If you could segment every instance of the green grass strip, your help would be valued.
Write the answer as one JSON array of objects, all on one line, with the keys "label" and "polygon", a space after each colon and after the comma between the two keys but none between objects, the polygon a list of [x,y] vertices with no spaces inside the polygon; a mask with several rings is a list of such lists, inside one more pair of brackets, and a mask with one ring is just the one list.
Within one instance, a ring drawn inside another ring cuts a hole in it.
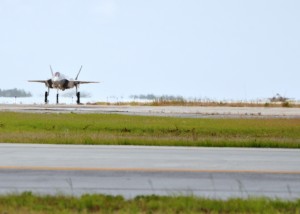
[{"label": "green grass strip", "polygon": [[286,201],[277,199],[261,198],[236,199],[220,200],[214,199],[200,198],[193,196],[139,196],[133,199],[126,200],[121,196],[111,196],[95,194],[91,195],[82,195],[81,197],[65,196],[61,195],[53,196],[48,195],[44,196],[35,195],[30,192],[25,192],[21,194],[15,194],[0,196],[0,213],[41,213],[114,213],[273,213],[300,213],[300,200],[290,201]]},{"label": "green grass strip", "polygon": [[167,146],[198,146],[221,147],[261,147],[284,148],[300,148],[300,119],[210,119],[188,118],[155,117],[149,116],[135,116],[111,114],[40,114],[22,113],[0,112],[0,142],[17,143],[67,144],[117,145],[144,145]]}]

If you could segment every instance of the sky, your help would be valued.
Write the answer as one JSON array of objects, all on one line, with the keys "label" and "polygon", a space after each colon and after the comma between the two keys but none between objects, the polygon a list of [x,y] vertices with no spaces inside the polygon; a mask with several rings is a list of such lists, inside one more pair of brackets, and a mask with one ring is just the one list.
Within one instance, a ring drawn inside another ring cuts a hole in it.
[{"label": "sky", "polygon": [[0,0],[0,30],[1,89],[19,88],[32,92],[34,96],[42,96],[46,88],[43,84],[26,82],[33,79],[43,80],[51,77],[49,65],[54,69],[72,78],[76,76],[81,64],[83,68],[79,80],[100,81],[100,84],[81,85],[80,90],[90,93],[94,99],[104,100],[108,97],[126,97],[139,94],[171,95],[222,100],[248,100],[272,97],[277,93],[300,101],[300,12],[300,0],[253,0],[249,1],[231,0],[153,0],[149,1],[129,0]]}]

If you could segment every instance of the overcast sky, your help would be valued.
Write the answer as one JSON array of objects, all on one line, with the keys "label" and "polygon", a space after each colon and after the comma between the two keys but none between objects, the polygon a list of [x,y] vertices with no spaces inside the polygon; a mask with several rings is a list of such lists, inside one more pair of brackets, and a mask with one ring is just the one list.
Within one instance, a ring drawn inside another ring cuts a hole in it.
[{"label": "overcast sky", "polygon": [[214,99],[252,99],[270,97],[277,93],[300,100],[300,0],[253,0],[249,1],[231,0],[144,0],[25,0],[0,0],[0,27],[1,89],[20,88],[31,92],[36,96],[43,94],[46,88],[43,84],[27,83],[29,79],[50,79],[50,63],[55,70],[74,78],[82,64],[83,69],[79,77],[80,80],[102,81],[100,84],[82,85],[81,90],[90,92],[94,97],[121,96],[125,97],[136,94],[177,95],[188,97],[208,97]]}]

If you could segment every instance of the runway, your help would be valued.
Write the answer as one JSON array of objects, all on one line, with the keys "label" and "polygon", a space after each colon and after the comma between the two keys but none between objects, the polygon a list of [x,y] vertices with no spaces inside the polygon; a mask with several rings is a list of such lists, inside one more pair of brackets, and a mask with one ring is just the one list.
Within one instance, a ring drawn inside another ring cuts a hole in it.
[{"label": "runway", "polygon": [[258,149],[224,148],[197,148],[175,147],[149,147],[127,146],[95,146],[12,144],[0,144],[0,194],[28,191],[43,194],[66,194],[79,195],[89,193],[96,193],[120,195],[130,198],[140,195],[156,194],[161,195],[194,195],[206,197],[219,198],[259,196],[276,197],[287,199],[300,198],[300,149]]},{"label": "runway", "polygon": [[114,114],[139,115],[148,116],[167,116],[174,117],[211,118],[300,118],[300,108],[283,108],[279,107],[275,108],[269,107],[214,107],[192,106],[149,106],[103,105],[66,105],[62,104],[58,105],[30,105],[8,104],[0,104],[0,111],[19,112],[44,113],[91,113]]}]

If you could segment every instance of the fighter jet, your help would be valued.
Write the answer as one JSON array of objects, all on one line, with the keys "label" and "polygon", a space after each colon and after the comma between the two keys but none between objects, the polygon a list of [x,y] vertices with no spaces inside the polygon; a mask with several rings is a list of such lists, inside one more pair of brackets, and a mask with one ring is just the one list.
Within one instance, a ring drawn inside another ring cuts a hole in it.
[{"label": "fighter jet", "polygon": [[79,81],[78,78],[82,68],[82,66],[81,66],[77,75],[75,79],[69,79],[64,75],[59,72],[56,72],[54,73],[51,66],[50,65],[51,75],[52,73],[52,78],[47,80],[30,80],[27,82],[33,82],[44,83],[48,89],[49,90],[45,92],[45,101],[46,105],[48,103],[48,99],[49,93],[51,88],[57,89],[56,103],[58,104],[59,102],[59,90],[60,90],[64,91],[65,89],[76,88],[77,104],[80,104],[80,93],[78,90],[80,84],[94,83],[98,83],[100,82],[90,81]]}]

